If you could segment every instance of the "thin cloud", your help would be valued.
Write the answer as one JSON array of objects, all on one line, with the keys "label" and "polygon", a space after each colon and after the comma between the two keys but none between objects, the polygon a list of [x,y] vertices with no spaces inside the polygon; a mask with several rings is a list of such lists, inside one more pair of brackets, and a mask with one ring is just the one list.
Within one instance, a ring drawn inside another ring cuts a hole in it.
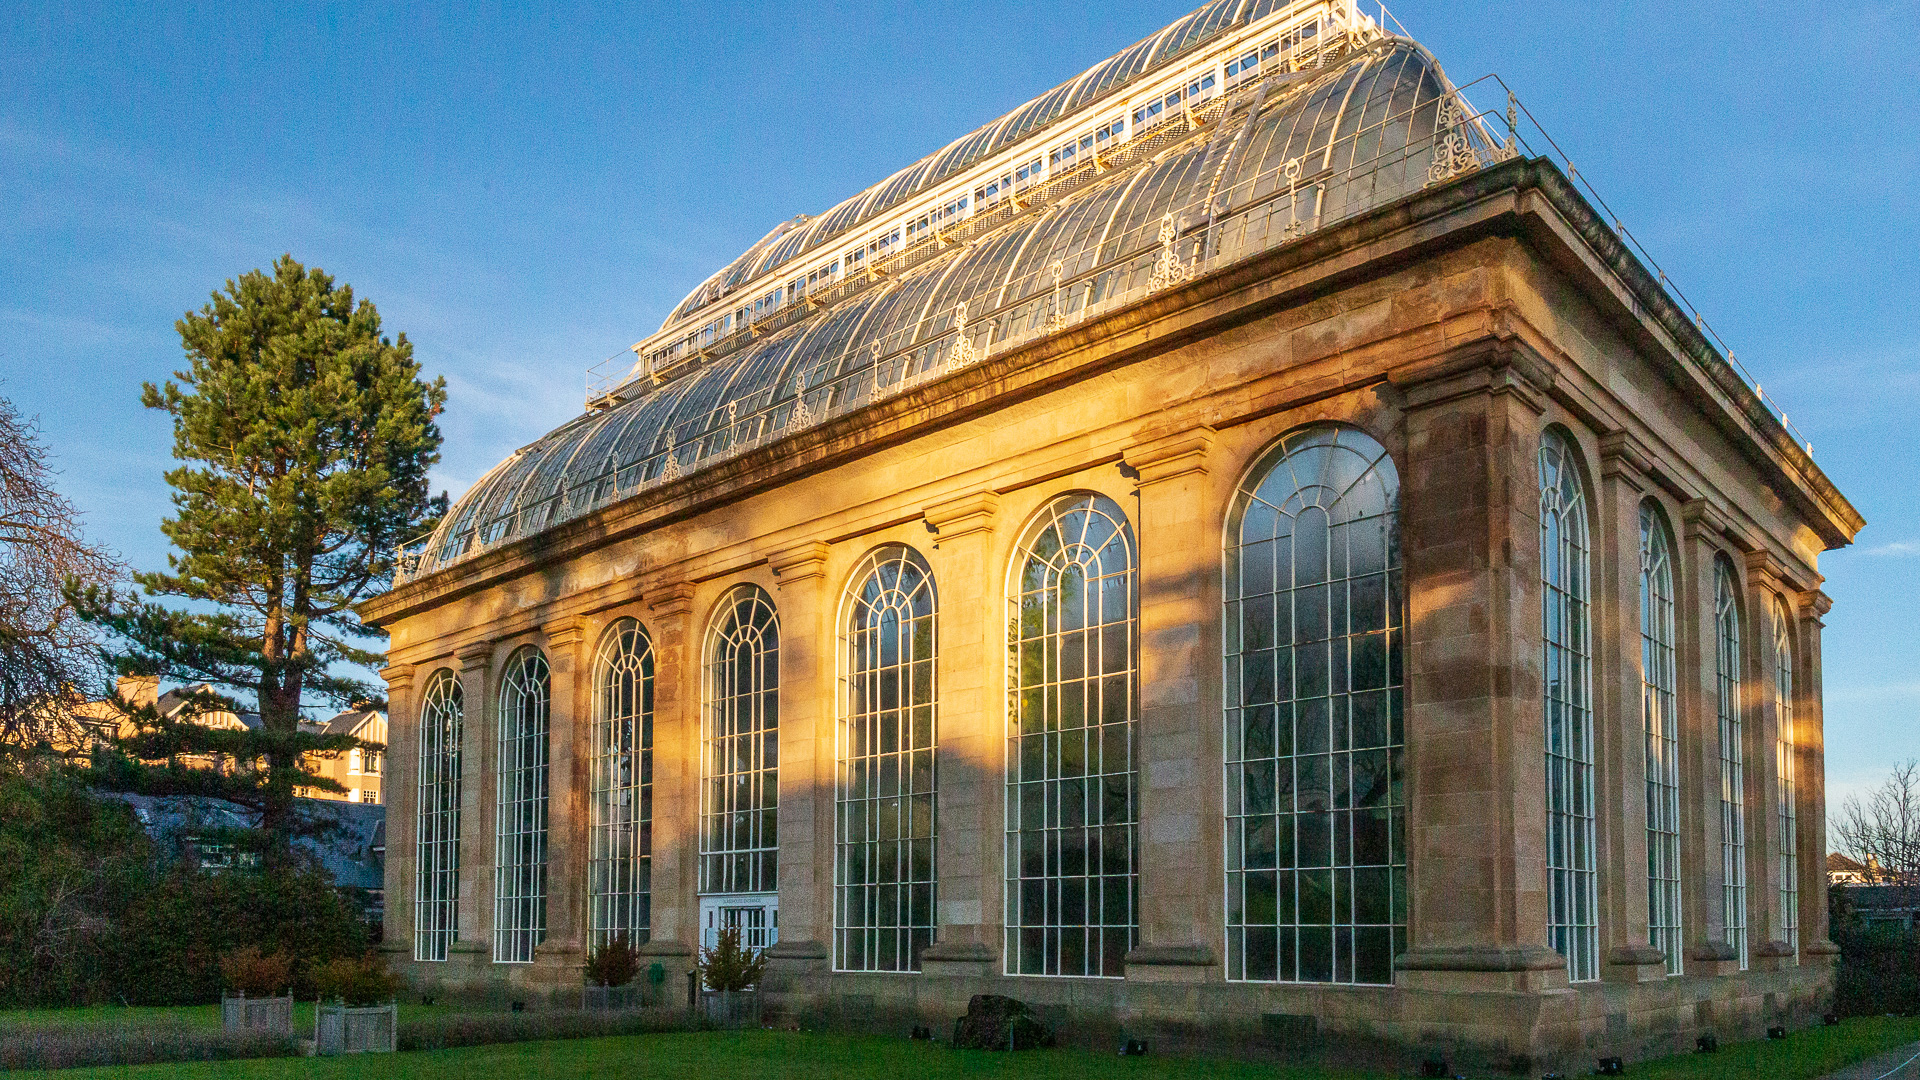
[{"label": "thin cloud", "polygon": [[1920,557],[1920,541],[1896,541],[1866,549],[1864,553],[1870,555],[1894,557]]}]

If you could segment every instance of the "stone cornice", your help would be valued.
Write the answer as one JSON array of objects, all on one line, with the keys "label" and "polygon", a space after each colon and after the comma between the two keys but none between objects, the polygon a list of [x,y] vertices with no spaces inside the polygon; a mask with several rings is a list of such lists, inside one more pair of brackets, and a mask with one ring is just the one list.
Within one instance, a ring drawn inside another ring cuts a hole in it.
[{"label": "stone cornice", "polygon": [[1818,626],[1824,626],[1823,618],[1832,610],[1833,599],[1821,589],[1816,588],[1802,593],[1798,599],[1802,612],[1802,619]]},{"label": "stone cornice", "polygon": [[1215,428],[1205,425],[1197,425],[1190,428],[1150,438],[1124,450],[1124,463],[1138,473],[1138,485],[1144,487],[1193,474],[1206,475],[1207,460],[1215,441]]},{"label": "stone cornice", "polygon": [[944,541],[992,530],[999,507],[999,496],[990,490],[965,495],[927,507],[924,512],[924,519]]},{"label": "stone cornice", "polygon": [[380,677],[388,684],[390,694],[395,686],[403,686],[411,681],[417,669],[415,665],[407,663],[386,664],[379,672]]}]

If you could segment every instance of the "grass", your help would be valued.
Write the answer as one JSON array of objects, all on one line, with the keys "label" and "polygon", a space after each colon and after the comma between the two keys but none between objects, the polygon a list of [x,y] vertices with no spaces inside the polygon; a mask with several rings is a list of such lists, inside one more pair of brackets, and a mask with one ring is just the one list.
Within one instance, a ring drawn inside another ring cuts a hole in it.
[{"label": "grass", "polygon": [[[30,1026],[81,1026],[99,1024],[171,1024],[207,1030],[219,1030],[221,1026],[221,1005],[209,1004],[194,1006],[133,1006],[107,1005],[67,1008],[0,1011],[0,1038],[12,1029]],[[400,1022],[468,1011],[451,1005],[426,1006],[402,1000],[399,1004]],[[314,1024],[314,1002],[294,1002],[294,1024],[296,1032],[305,1031],[310,1035]]]},{"label": "grass", "polygon": [[[10,1009],[0,1012],[0,1037],[13,1030],[30,1026],[85,1026],[89,1024],[178,1024],[187,1028],[203,1028],[213,1033],[221,1029],[221,1007],[217,1005],[85,1005],[76,1009]],[[421,1005],[402,1000],[399,1004],[399,1021],[419,1020],[468,1012],[457,1005]],[[313,1035],[313,1001],[294,1001],[294,1030]]]},{"label": "grass", "polygon": [[[1131,1058],[1073,1050],[1037,1051],[1011,1055],[964,1051],[898,1039],[823,1034],[743,1033],[681,1033],[479,1047],[431,1052],[324,1059],[278,1059],[11,1073],[8,1080],[283,1080],[548,1080],[552,1077],[615,1080],[911,1080],[1360,1080],[1362,1074],[1192,1058],[1157,1057]],[[1920,1038],[1920,1020],[1869,1018],[1798,1033],[1784,1041],[1733,1044],[1712,1055],[1690,1055],[1628,1066],[1630,1075],[1657,1080],[1743,1080],[1750,1077],[1809,1080]]]}]

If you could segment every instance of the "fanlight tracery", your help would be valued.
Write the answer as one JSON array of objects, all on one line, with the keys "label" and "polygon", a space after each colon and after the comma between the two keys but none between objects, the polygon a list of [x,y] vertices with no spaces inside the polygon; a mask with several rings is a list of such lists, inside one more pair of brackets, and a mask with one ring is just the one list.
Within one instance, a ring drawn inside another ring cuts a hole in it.
[{"label": "fanlight tracery", "polygon": [[1749,964],[1744,760],[1741,685],[1741,640],[1737,584],[1733,567],[1725,555],[1715,559],[1716,702],[1719,732],[1723,871],[1722,887],[1723,917],[1727,942],[1736,950],[1742,971]]},{"label": "fanlight tracery", "polygon": [[1571,981],[1598,979],[1597,866],[1595,847],[1595,768],[1591,686],[1589,527],[1584,486],[1577,467],[1578,453],[1569,438],[1551,428],[1542,435],[1539,456],[1545,739],[1546,754],[1547,852],[1550,944],[1566,957]]},{"label": "fanlight tracery", "polygon": [[837,742],[835,898],[835,967],[846,971],[916,971],[936,928],[937,644],[937,598],[930,567],[916,550],[891,544],[868,555],[852,575],[843,607],[840,631],[841,694]]},{"label": "fanlight tracery", "polygon": [[498,716],[498,792],[493,959],[502,963],[532,963],[536,946],[544,940],[547,926],[547,881],[549,728],[549,667],[540,650],[529,647],[515,654],[508,663],[501,683]]},{"label": "fanlight tracery", "polygon": [[1119,506],[1097,494],[1075,494],[1058,497],[1035,516],[1016,547],[1009,574],[1005,955],[1008,974],[1119,977],[1138,935],[1137,837],[1138,797],[1134,742],[1137,605],[1133,532]]},{"label": "fanlight tracery", "polygon": [[1403,587],[1399,540],[1397,471],[1383,447],[1359,430],[1318,424],[1290,434],[1258,461],[1241,486],[1227,523],[1224,593],[1225,780],[1228,977],[1237,980],[1391,984],[1393,957],[1406,949],[1406,798],[1404,788]]},{"label": "fanlight tracery", "polygon": [[776,889],[778,850],[777,828],[779,740],[779,622],[770,596],[754,585],[738,585],[721,599],[708,630],[705,650],[699,890],[703,893],[763,893]]},{"label": "fanlight tracery", "polygon": [[418,791],[416,809],[416,843],[414,959],[424,961],[444,961],[458,933],[458,900],[461,748],[464,713],[462,686],[452,670],[442,669],[432,674],[421,697]]},{"label": "fanlight tracery", "polygon": [[1664,520],[1650,501],[1641,505],[1639,520],[1640,542],[1640,615],[1649,891],[1649,932],[1651,944],[1665,955],[1668,974],[1682,973],[1679,764],[1672,552]]},{"label": "fanlight tracery", "polygon": [[628,618],[613,624],[602,643],[595,661],[590,800],[589,931],[596,947],[623,935],[634,946],[650,940],[654,658],[651,640],[638,621]]}]

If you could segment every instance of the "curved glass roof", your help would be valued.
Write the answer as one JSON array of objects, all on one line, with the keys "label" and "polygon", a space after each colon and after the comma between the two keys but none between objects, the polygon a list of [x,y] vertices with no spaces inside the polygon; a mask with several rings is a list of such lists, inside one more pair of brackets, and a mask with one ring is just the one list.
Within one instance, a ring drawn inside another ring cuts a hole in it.
[{"label": "curved glass roof", "polygon": [[[890,209],[992,153],[1012,145],[1088,103],[1147,74],[1170,65],[1200,45],[1237,26],[1246,25],[1292,5],[1298,0],[1211,0],[1207,4],[1131,47],[905,168],[823,215],[822,227],[812,230],[804,244],[783,245],[758,262],[746,257],[734,264],[755,266],[751,276],[730,275],[715,289],[711,280],[689,294],[664,321],[663,330],[748,282]],[[753,250],[764,251],[768,243],[764,239]]]},{"label": "curved glass roof", "polygon": [[[1170,263],[1186,274],[1208,271],[1413,193],[1459,162],[1461,144],[1481,162],[1501,155],[1478,128],[1442,113],[1449,86],[1426,50],[1404,39],[1383,39],[1311,75],[1217,102],[1213,123],[1144,141],[1138,160],[1116,164],[1070,194],[1016,216],[1003,225],[669,382],[630,385],[614,407],[580,416],[515,454],[462,497],[430,540],[414,575],[452,564],[482,549],[535,533],[657,484],[960,368],[989,352],[1026,343],[1089,315],[1132,302],[1167,284]],[[755,248],[783,247],[804,229],[782,227]]]}]

